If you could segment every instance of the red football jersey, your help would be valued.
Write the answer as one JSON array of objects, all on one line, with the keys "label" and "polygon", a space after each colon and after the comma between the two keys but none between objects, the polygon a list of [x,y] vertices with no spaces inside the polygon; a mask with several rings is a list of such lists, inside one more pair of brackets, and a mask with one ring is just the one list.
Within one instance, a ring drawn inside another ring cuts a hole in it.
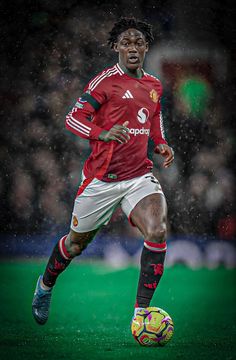
[{"label": "red football jersey", "polygon": [[[140,176],[150,171],[154,165],[147,157],[148,137],[152,138],[155,144],[166,144],[163,127],[160,106],[160,99],[162,92],[162,86],[160,81],[153,76],[148,74],[143,71],[143,75],[140,79],[131,77],[125,73],[118,64],[105,70],[91,80],[85,88],[83,94],[77,101],[73,109],[66,117],[66,128],[82,138],[89,139],[92,151],[85,163],[83,168],[85,177],[90,179],[94,177],[106,182],[125,180]],[[102,130],[108,130],[116,124],[122,125],[125,121],[129,121],[128,127],[129,129],[130,140],[125,144],[120,144],[115,141],[107,143],[97,139]]]}]

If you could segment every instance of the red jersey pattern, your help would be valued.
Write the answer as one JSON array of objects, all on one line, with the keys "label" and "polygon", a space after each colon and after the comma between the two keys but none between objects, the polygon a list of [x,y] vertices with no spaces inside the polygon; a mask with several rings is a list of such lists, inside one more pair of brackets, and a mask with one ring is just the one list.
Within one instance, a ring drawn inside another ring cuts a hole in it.
[{"label": "red jersey pattern", "polygon": [[[161,114],[160,103],[160,99],[162,92],[162,86],[160,81],[155,77],[144,72],[141,79],[131,77],[124,73],[118,63],[116,65],[105,70],[90,81],[84,90],[84,94],[77,101],[73,109],[66,117],[66,126],[68,130],[85,139],[89,139],[92,150],[91,154],[85,162],[83,170],[86,178],[97,178],[106,182],[126,180],[143,175],[152,169],[153,164],[147,157],[148,137],[152,138],[155,144],[166,144]],[[104,130],[108,130],[116,124],[122,125],[125,121],[129,121],[128,127],[129,129],[130,140],[125,144],[120,144],[116,141],[112,141],[108,143],[98,140],[99,134]]]}]

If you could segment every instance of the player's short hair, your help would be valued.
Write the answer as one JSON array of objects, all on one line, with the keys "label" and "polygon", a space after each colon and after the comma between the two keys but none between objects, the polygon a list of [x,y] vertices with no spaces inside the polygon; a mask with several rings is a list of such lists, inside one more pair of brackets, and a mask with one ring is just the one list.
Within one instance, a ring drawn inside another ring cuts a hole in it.
[{"label": "player's short hair", "polygon": [[111,48],[113,48],[118,39],[118,36],[123,32],[129,29],[130,28],[134,28],[140,31],[144,35],[147,42],[150,43],[154,40],[152,29],[152,25],[148,23],[139,20],[133,17],[127,18],[129,17],[121,17],[114,25],[112,29],[109,33],[108,44]]}]

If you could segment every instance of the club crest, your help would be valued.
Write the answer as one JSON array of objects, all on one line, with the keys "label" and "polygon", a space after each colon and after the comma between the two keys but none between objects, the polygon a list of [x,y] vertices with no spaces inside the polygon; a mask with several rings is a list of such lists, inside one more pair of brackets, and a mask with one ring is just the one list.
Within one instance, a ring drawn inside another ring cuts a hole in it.
[{"label": "club crest", "polygon": [[158,97],[159,99],[157,91],[153,89],[150,91],[150,97],[153,102],[156,103],[158,102]]},{"label": "club crest", "polygon": [[73,225],[75,228],[78,224],[78,220],[76,216],[74,214],[73,219]]}]

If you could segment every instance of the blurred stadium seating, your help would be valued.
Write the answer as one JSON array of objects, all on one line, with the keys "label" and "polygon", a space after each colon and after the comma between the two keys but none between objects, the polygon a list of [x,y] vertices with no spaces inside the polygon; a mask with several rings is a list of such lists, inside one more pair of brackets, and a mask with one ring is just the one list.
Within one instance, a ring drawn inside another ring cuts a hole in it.
[{"label": "blurred stadium seating", "polygon": [[[6,70],[1,83],[1,97],[4,104],[1,140],[0,165],[3,170],[0,176],[0,191],[2,200],[1,228],[2,256],[14,255],[39,256],[47,255],[56,234],[68,228],[74,198],[79,181],[82,164],[89,153],[88,143],[68,133],[64,127],[65,115],[81,93],[88,80],[108,65],[116,61],[116,56],[105,45],[108,31],[121,11],[117,5],[109,9],[107,1],[80,6],[71,1],[64,4],[57,1],[52,3],[44,2],[37,6],[29,8],[27,13],[20,13],[22,22],[17,18],[10,36],[16,46],[10,57],[9,52],[12,42],[7,40],[1,68]],[[219,35],[225,20],[217,7],[214,15],[217,19],[216,24],[203,40],[200,29],[191,32],[184,22],[186,42],[181,31],[173,11],[178,5],[176,1],[160,2],[158,9],[153,2],[140,1],[133,9],[133,13],[153,22],[156,41],[151,47],[147,69],[161,78],[165,87],[162,102],[163,113],[168,140],[175,150],[175,164],[168,170],[161,169],[161,160],[154,156],[155,172],[161,183],[167,198],[169,211],[169,248],[168,263],[183,262],[192,267],[203,265],[214,267],[221,263],[229,267],[236,266],[235,254],[236,220],[234,200],[235,179],[234,175],[235,139],[232,130],[232,66],[229,42],[225,41],[227,30]],[[87,255],[105,256],[111,249],[105,246],[113,242],[126,252],[121,262],[138,252],[140,245],[140,234],[130,225],[119,211],[114,216],[110,224],[88,250]],[[134,254],[129,248],[133,246],[137,248]],[[152,157],[152,143],[148,153]],[[195,41],[188,39],[189,32]],[[127,240],[120,245],[120,238]],[[174,43],[177,50],[171,52]],[[105,250],[101,252],[101,242]],[[100,241],[100,246],[95,246]]]}]

